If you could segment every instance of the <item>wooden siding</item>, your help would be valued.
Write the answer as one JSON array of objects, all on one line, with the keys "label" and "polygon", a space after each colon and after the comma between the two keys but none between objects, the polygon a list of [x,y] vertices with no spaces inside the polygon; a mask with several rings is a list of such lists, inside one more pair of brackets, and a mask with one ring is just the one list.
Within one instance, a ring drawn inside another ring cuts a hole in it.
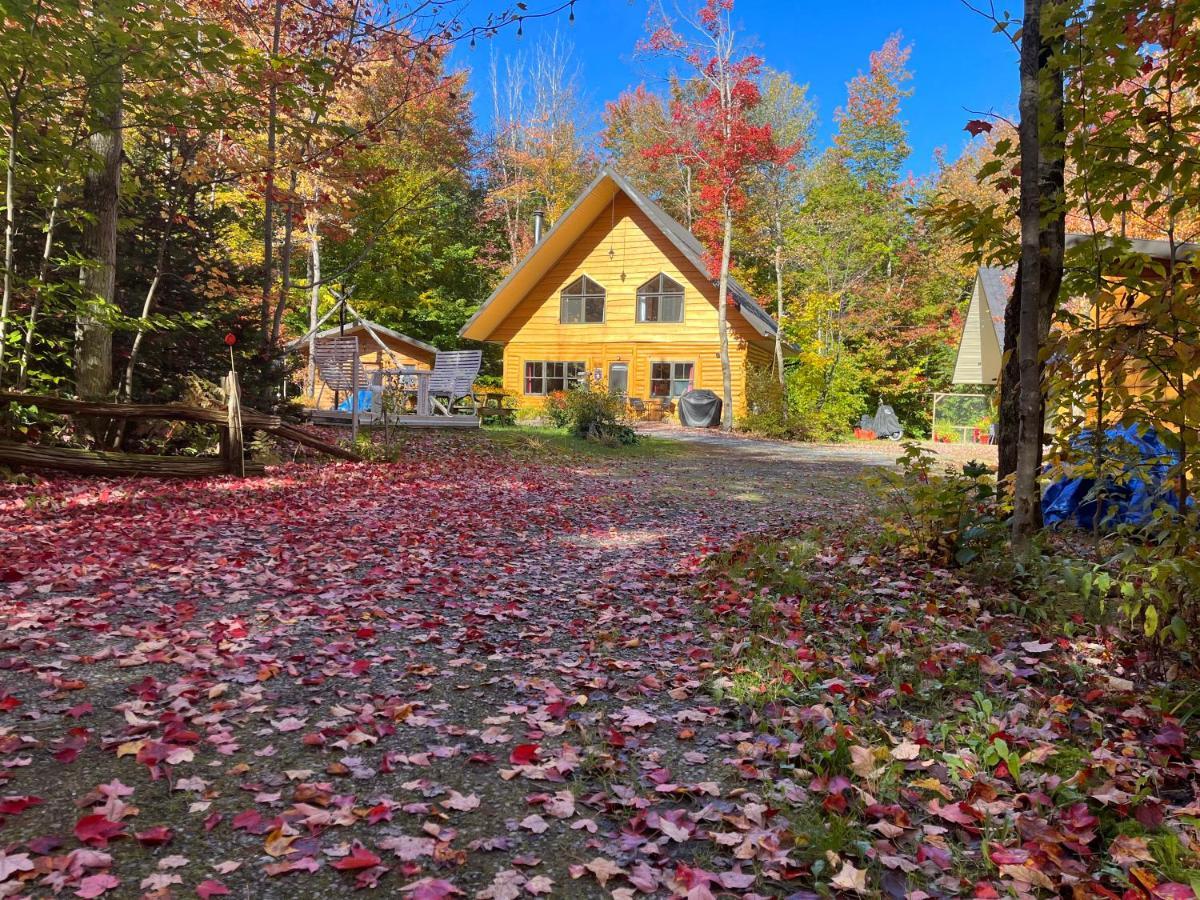
[{"label": "wooden siding", "polygon": [[[610,364],[620,362],[629,365],[629,396],[648,400],[650,396],[651,364],[657,362],[693,362],[693,388],[713,390],[719,397],[723,390],[718,341],[707,342],[636,343],[632,342],[556,343],[507,345],[504,355],[504,388],[518,395],[520,406],[536,409],[544,400],[544,396],[524,394],[524,368],[527,361],[584,362],[589,373],[599,370],[602,378],[607,383]],[[735,415],[740,415],[745,406],[745,391],[746,351],[731,347],[731,363],[733,378],[733,394]]]},{"label": "wooden siding", "polygon": [[[544,398],[524,395],[524,365],[525,361],[585,362],[589,371],[600,369],[606,381],[611,362],[629,363],[629,395],[648,399],[651,362],[694,362],[693,386],[722,392],[717,309],[717,288],[676,249],[624,193],[618,193],[611,206],[605,209],[497,327],[490,339],[504,344],[504,386],[521,397],[522,406],[538,406]],[[636,294],[639,287],[661,271],[684,287],[684,314],[682,323],[640,323],[636,321]],[[560,291],[583,274],[606,289],[605,320],[598,324],[561,324],[560,319]],[[769,341],[757,334],[735,309],[729,311],[731,363],[733,367],[735,416],[744,409],[745,367],[750,348],[769,360]]]},{"label": "wooden siding", "polygon": [[952,379],[952,383],[963,385],[992,385],[998,383],[1002,356],[1002,351],[990,318],[990,312],[980,279],[976,277],[966,320],[964,324]]}]

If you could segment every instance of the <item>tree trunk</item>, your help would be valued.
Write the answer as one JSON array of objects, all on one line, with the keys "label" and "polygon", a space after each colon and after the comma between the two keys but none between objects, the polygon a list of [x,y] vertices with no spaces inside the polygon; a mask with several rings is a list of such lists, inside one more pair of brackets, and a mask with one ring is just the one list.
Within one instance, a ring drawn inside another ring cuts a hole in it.
[{"label": "tree trunk", "polygon": [[9,138],[6,164],[4,265],[2,295],[0,302],[0,384],[4,382],[7,342],[7,326],[11,307],[12,285],[14,278],[14,252],[16,209],[15,186],[15,174],[18,133],[20,123],[19,94],[15,93],[10,96],[9,109]]},{"label": "tree trunk", "polygon": [[[86,263],[81,266],[80,279],[83,296],[76,327],[75,367],[77,395],[86,400],[106,397],[112,388],[112,331],[106,321],[108,309],[114,303],[122,134],[123,69],[118,49],[113,47],[106,64],[101,67],[93,101],[94,124],[87,142],[90,158],[83,185],[83,208],[89,214],[82,231],[81,253]],[[104,428],[98,421],[89,424],[94,437],[99,437]]]},{"label": "tree trunk", "polygon": [[22,390],[27,386],[28,372],[40,308],[41,294],[48,280],[53,244],[53,239],[62,190],[61,185],[55,188],[54,197],[46,228],[46,235],[38,277],[29,312],[23,342],[18,379],[18,387]]},{"label": "tree trunk", "polygon": [[319,317],[319,305],[321,274],[321,263],[318,225],[315,212],[308,227],[310,246],[311,273],[310,284],[308,357],[305,384],[305,397],[313,397],[315,393],[315,331]]},{"label": "tree trunk", "polygon": [[[271,346],[278,344],[281,332],[283,315],[286,309],[291,287],[290,276],[293,234],[294,230],[294,201],[289,198],[286,208],[285,217],[284,236],[280,259],[281,283],[278,301],[273,314],[271,333]],[[292,169],[289,186],[290,192],[294,197],[297,184],[297,173]]]},{"label": "tree trunk", "polygon": [[776,228],[777,232],[777,241],[775,247],[775,267],[777,302],[777,322],[774,351],[774,361],[777,377],[781,388],[786,388],[786,380],[784,368],[784,362],[782,333],[785,314],[783,282],[783,263],[782,258],[783,250],[780,225],[777,218]]},{"label": "tree trunk", "polygon": [[722,372],[723,400],[721,429],[727,432],[732,430],[733,423],[732,375],[729,348],[729,340],[727,320],[727,309],[732,230],[732,212],[727,202],[723,207],[724,219],[724,232],[720,265],[718,299],[718,323]]},{"label": "tree trunk", "polygon": [[[268,347],[271,337],[271,312],[270,303],[273,278],[274,204],[274,179],[276,160],[276,139],[278,108],[277,87],[273,77],[268,89],[267,152],[264,200],[263,248],[264,260],[263,282],[261,287],[260,322],[263,344]],[[271,49],[272,63],[279,52],[282,26],[282,16],[283,0],[275,1]]]},{"label": "tree trunk", "polygon": [[1021,288],[1023,269],[1019,261],[1013,291],[1005,310],[1004,325],[1003,367],[1000,378],[1000,398],[997,425],[998,459],[998,480],[1003,483],[1014,475],[1016,471],[1019,424],[1019,385],[1020,379],[1019,356],[1017,346],[1022,298]]},{"label": "tree trunk", "polygon": [[168,205],[166,223],[157,249],[155,271],[144,300],[138,329],[133,340],[124,376],[121,394],[125,401],[131,401],[133,396],[133,385],[141,347],[145,337],[145,325],[154,309],[159,287],[163,278],[175,211],[175,199],[173,195]]}]

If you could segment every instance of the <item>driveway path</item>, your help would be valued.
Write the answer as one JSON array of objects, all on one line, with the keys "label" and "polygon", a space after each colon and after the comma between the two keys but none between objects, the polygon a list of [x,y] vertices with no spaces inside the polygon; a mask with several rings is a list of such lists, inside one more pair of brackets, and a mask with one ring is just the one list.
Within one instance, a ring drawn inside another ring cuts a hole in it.
[{"label": "driveway path", "polygon": [[710,692],[714,663],[690,584],[705,555],[752,531],[848,514],[859,506],[857,477],[867,459],[827,452],[756,451],[734,442],[613,462],[558,456],[535,440],[494,448],[484,435],[414,435],[401,463],[284,467],[261,479],[172,482],[60,478],[0,490],[0,897],[58,891],[86,896],[329,897],[357,886],[415,898],[553,896],[785,895],[799,887],[771,785],[759,784],[742,748],[753,728]]},{"label": "driveway path", "polygon": [[[641,433],[663,439],[677,441],[709,448],[725,448],[744,460],[781,461],[785,462],[851,464],[859,466],[887,466],[893,464],[904,448],[904,442],[880,440],[869,442],[858,441],[835,444],[822,444],[755,438],[707,429],[686,428],[670,423],[637,423],[636,429]],[[953,464],[977,460],[996,465],[996,447],[976,444],[935,444],[924,440],[922,446]]]}]

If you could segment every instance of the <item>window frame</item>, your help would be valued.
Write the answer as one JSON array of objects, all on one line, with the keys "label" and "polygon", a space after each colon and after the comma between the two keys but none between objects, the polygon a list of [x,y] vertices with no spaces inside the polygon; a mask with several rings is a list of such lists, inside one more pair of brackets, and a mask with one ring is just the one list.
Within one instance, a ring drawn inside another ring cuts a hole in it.
[{"label": "window frame", "polygon": [[[605,324],[607,319],[607,289],[594,279],[584,273],[560,290],[560,308],[559,325],[588,325]],[[597,321],[587,321],[587,299],[600,297],[601,303],[601,318]],[[581,306],[581,317],[579,321],[568,321],[566,315],[568,298],[579,299]],[[578,294],[567,294],[577,284],[581,289]],[[589,284],[599,290],[589,292],[587,288]]]},{"label": "window frame", "polygon": [[[569,390],[573,383],[581,380],[588,375],[587,361],[574,360],[525,360],[523,375],[523,395],[528,396],[547,396],[556,392]],[[549,374],[549,366],[562,366],[562,375]],[[530,366],[539,366],[541,375],[530,375]],[[529,390],[533,381],[541,382],[541,390]],[[562,387],[550,387],[550,381],[561,381]],[[568,367],[579,367],[573,377]]]},{"label": "window frame", "polygon": [[[635,323],[640,324],[683,324],[686,319],[686,291],[683,285],[663,272],[659,272],[636,289],[635,296]],[[679,319],[661,319],[662,300],[664,296],[679,296]],[[657,300],[657,311],[660,317],[652,319],[645,318],[644,313],[643,299],[651,297]],[[679,290],[664,290],[664,281],[673,285]],[[657,282],[657,290],[645,290],[653,282]]]},{"label": "window frame", "polygon": [[[649,398],[654,399],[676,399],[694,386],[696,374],[696,362],[692,360],[654,360],[650,362],[649,375]],[[685,380],[678,377],[676,369],[679,366],[690,366],[686,380],[686,387],[679,393],[673,392],[676,382]],[[655,367],[660,365],[669,366],[669,376],[665,378],[655,378]],[[668,394],[654,394],[654,385],[656,381],[661,382],[665,381],[668,387]]]}]

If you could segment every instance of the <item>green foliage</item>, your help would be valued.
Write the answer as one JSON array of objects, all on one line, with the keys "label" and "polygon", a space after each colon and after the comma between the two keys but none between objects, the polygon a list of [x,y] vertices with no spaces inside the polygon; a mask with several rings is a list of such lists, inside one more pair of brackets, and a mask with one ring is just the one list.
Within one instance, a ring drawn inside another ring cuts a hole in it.
[{"label": "green foliage", "polygon": [[746,381],[747,411],[738,424],[740,429],[769,437],[806,441],[838,441],[848,436],[865,403],[860,387],[857,370],[852,359],[840,364],[805,355],[799,365],[789,366],[785,371],[785,384],[781,386],[771,367],[752,366],[748,368]]},{"label": "green foliage", "polygon": [[1139,527],[1122,526],[1105,546],[1108,551],[1101,563],[1063,562],[1072,583],[1084,600],[1098,600],[1104,605],[1113,603],[1126,623],[1153,645],[1186,651],[1190,649],[1192,636],[1200,632],[1200,518],[1194,510],[1182,517],[1169,510],[1163,510],[1147,524]]},{"label": "green foliage", "polygon": [[746,413],[736,424],[740,430],[771,437],[791,438],[796,436],[792,432],[785,388],[780,382],[772,368],[761,366],[749,366],[746,375]]},{"label": "green foliage", "polygon": [[914,444],[906,444],[897,471],[887,471],[877,478],[883,504],[884,539],[893,547],[943,565],[967,565],[985,553],[1002,545],[1005,535],[1004,516],[994,478],[987,467],[978,463],[967,463],[960,472],[948,471],[932,453]]},{"label": "green foliage", "polygon": [[636,444],[638,436],[626,421],[625,402],[622,396],[609,392],[603,385],[593,384],[585,380],[565,394],[564,401],[566,418],[572,433],[577,437],[611,446]]}]

